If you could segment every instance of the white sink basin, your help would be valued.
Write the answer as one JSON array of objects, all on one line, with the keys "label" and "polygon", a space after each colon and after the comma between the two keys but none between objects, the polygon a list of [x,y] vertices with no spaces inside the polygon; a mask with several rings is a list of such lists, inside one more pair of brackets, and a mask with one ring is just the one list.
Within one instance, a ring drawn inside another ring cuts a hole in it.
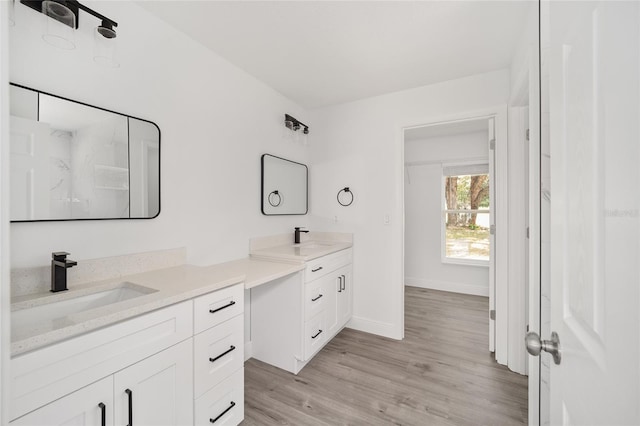
[{"label": "white sink basin", "polygon": [[112,288],[87,294],[83,292],[81,295],[68,297],[66,293],[60,293],[61,301],[54,296],[49,296],[52,300],[51,302],[13,311],[11,315],[12,331],[19,332],[33,326],[43,326],[49,328],[46,324],[56,325],[51,323],[65,322],[69,320],[69,316],[149,294],[158,291],[153,289],[128,282],[122,282]]}]

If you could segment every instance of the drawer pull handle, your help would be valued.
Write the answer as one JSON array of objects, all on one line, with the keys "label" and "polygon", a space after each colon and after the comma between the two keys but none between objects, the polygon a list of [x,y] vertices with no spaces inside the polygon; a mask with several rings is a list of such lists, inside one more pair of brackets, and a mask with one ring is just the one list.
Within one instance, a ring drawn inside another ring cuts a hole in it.
[{"label": "drawer pull handle", "polygon": [[315,269],[312,269],[312,272],[316,272],[321,270],[324,268],[321,266]]},{"label": "drawer pull handle", "polygon": [[210,419],[210,423],[214,423],[218,420],[223,416],[236,405],[234,401],[231,401],[229,407],[228,407],[220,414],[216,417],[212,419],[211,417]]},{"label": "drawer pull handle", "polygon": [[232,301],[228,303],[228,304],[221,307],[213,310],[209,310],[209,312],[213,314],[214,313],[232,306],[235,305],[235,301]]},{"label": "drawer pull handle", "polygon": [[318,300],[324,296],[321,294],[319,294],[316,298],[312,298],[311,301],[314,302]]},{"label": "drawer pull handle", "polygon": [[313,336],[310,337],[313,339],[314,339],[318,337],[322,332],[322,330],[320,330]]},{"label": "drawer pull handle", "polygon": [[101,413],[101,426],[106,426],[106,405],[102,402],[98,404],[99,409],[100,407]]},{"label": "drawer pull handle", "polygon": [[338,277],[339,281],[339,287],[338,291],[339,293],[342,292],[342,276],[340,276]]},{"label": "drawer pull handle", "polygon": [[217,356],[213,358],[209,358],[209,361],[213,363],[214,362],[236,349],[236,347],[232,345],[231,344],[230,349],[229,349]]},{"label": "drawer pull handle", "polygon": [[346,289],[346,277],[345,275],[341,275],[342,279],[342,290],[345,291]]},{"label": "drawer pull handle", "polygon": [[126,389],[125,392],[128,396],[128,425],[126,426],[133,426],[133,401],[132,392],[130,389]]}]

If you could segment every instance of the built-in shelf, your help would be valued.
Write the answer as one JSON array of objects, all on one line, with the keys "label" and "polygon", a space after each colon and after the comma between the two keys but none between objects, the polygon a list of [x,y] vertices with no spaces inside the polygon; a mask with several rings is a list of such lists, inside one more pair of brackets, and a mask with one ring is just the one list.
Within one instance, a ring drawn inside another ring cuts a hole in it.
[{"label": "built-in shelf", "polygon": [[94,165],[94,187],[98,189],[129,191],[129,169],[120,167],[103,165]]}]

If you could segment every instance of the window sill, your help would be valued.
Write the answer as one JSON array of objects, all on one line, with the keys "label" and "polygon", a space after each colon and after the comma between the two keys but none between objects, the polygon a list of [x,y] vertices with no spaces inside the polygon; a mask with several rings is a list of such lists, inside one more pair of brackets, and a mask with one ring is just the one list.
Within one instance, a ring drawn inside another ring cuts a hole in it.
[{"label": "window sill", "polygon": [[490,267],[490,262],[486,260],[464,259],[442,258],[442,263],[445,264],[461,265],[465,266],[484,267]]}]

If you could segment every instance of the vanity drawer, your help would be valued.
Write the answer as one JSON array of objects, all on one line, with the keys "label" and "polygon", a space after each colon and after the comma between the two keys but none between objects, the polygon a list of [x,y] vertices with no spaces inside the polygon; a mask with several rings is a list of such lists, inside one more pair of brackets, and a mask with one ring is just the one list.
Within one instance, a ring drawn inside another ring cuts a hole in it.
[{"label": "vanity drawer", "polygon": [[235,371],[243,367],[244,357],[244,315],[239,315],[199,334],[194,337],[194,370],[195,376],[194,389],[196,398],[215,386]]},{"label": "vanity drawer", "polygon": [[222,382],[217,386],[195,400],[195,414],[194,412],[195,425],[238,425],[244,418],[244,370],[240,369]]},{"label": "vanity drawer", "polygon": [[309,359],[323,346],[326,341],[327,336],[326,317],[324,310],[310,320],[305,322],[304,333],[304,346],[305,360]]},{"label": "vanity drawer", "polygon": [[243,313],[244,309],[244,284],[240,283],[199,297],[194,300],[194,333],[199,333],[207,329],[215,326],[239,314]]},{"label": "vanity drawer", "polygon": [[305,273],[305,281],[309,282],[321,277],[335,270],[352,262],[352,249],[350,248],[307,262]]},{"label": "vanity drawer", "polygon": [[305,320],[309,320],[324,310],[330,295],[328,292],[327,278],[315,280],[312,282],[305,284],[305,303],[304,311],[305,313]]}]

